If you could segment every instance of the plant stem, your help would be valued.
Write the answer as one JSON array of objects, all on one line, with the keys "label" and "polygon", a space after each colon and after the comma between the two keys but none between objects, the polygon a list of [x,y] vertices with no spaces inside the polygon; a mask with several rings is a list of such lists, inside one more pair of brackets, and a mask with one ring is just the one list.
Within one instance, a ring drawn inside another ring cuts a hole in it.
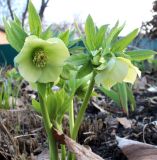
[{"label": "plant stem", "polygon": [[[43,118],[45,128],[48,138],[49,146],[50,160],[58,160],[58,155],[57,146],[54,136],[53,138],[52,129],[52,124],[49,118],[49,115],[46,107],[44,101],[43,97],[40,95],[40,91],[39,94],[39,100],[41,108],[41,110]],[[39,90],[39,87],[38,88]]]},{"label": "plant stem", "polygon": [[70,103],[69,112],[69,119],[70,133],[71,137],[72,136],[72,132],[74,127],[74,113],[73,102],[73,98]]},{"label": "plant stem", "polygon": [[89,86],[87,91],[85,95],[85,97],[81,106],[80,110],[76,119],[72,134],[72,139],[76,140],[78,133],[79,128],[83,119],[84,114],[88,105],[89,100],[93,89],[94,88],[95,80],[96,73],[97,72],[93,71]]}]

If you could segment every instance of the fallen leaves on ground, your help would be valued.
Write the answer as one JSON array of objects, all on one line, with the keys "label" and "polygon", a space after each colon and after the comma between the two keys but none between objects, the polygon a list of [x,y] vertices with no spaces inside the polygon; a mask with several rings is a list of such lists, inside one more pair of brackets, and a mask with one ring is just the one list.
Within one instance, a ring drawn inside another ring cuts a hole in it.
[{"label": "fallen leaves on ground", "polygon": [[157,146],[152,145],[136,141],[130,140],[123,138],[116,137],[116,140],[117,138],[119,148],[123,151],[123,153],[127,156],[128,160],[157,160]]},{"label": "fallen leaves on ground", "polygon": [[63,134],[56,130],[53,130],[53,133],[56,139],[59,143],[64,144],[67,146],[68,150],[76,155],[76,159],[79,160],[102,160],[104,159],[92,152],[92,151],[77,143],[73,140],[67,136]]}]

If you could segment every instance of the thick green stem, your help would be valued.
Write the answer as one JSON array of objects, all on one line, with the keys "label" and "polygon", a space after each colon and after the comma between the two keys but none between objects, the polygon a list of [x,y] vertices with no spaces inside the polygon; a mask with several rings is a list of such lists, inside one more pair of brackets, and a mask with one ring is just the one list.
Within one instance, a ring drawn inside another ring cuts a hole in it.
[{"label": "thick green stem", "polygon": [[87,91],[84,99],[79,112],[77,117],[75,123],[72,134],[72,139],[76,140],[78,134],[79,128],[82,122],[84,115],[85,112],[88,105],[89,100],[93,89],[94,87],[95,82],[95,78],[96,74],[94,70],[92,76],[92,77]]},{"label": "thick green stem", "polygon": [[54,136],[53,138],[52,129],[52,124],[49,118],[49,115],[46,107],[44,101],[43,97],[40,95],[40,91],[39,94],[39,100],[41,108],[41,110],[43,118],[45,128],[48,138],[49,146],[50,160],[58,160],[58,153],[57,146]]}]

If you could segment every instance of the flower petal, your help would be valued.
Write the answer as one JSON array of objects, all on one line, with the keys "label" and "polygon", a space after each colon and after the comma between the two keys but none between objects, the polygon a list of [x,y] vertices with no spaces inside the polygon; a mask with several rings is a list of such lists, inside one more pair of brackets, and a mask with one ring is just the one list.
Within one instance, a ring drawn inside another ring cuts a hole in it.
[{"label": "flower petal", "polygon": [[124,61],[122,59],[116,58],[111,58],[111,59],[108,63],[108,64],[107,68],[103,71],[97,74],[96,79],[95,78],[96,82],[96,83],[100,83],[104,85],[107,89],[109,89],[118,82],[122,82],[123,80],[126,76],[128,72],[129,65]]},{"label": "flower petal", "polygon": [[42,68],[42,72],[40,76],[37,81],[41,83],[55,82],[57,80],[60,75],[62,71],[62,67],[57,67],[53,66],[53,63],[52,65],[48,64],[43,70]]},{"label": "flower petal", "polygon": [[57,38],[51,38],[47,40],[47,44],[45,44],[44,49],[48,56],[48,64],[53,64],[55,66],[63,66],[64,61],[70,56],[69,53],[68,49],[67,48],[63,42],[63,41]]},{"label": "flower petal", "polygon": [[15,57],[14,62],[18,64],[19,63],[24,60],[30,57],[32,57],[31,54],[32,56],[32,51],[36,48],[41,46],[43,40],[40,39],[36,36],[32,35],[28,37],[25,39],[24,47],[23,45],[23,47],[19,54]]},{"label": "flower petal", "polygon": [[41,74],[41,69],[35,67],[30,58],[27,58],[18,65],[18,69],[22,77],[26,80],[32,82],[36,82],[40,76]]},{"label": "flower petal", "polygon": [[123,81],[126,82],[133,84],[135,81],[138,74],[139,78],[141,76],[141,72],[140,71],[137,67],[132,64],[130,60],[120,57],[117,57],[120,59],[126,62],[129,66],[128,73],[126,77],[125,77]]}]

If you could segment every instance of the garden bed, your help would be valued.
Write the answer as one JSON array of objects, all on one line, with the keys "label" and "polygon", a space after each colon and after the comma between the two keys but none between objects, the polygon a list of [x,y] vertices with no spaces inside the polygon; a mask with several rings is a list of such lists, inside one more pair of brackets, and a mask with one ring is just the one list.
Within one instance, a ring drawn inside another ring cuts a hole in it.
[{"label": "garden bed", "polygon": [[[128,116],[119,108],[118,108],[114,102],[110,100],[105,96],[98,90],[98,96],[92,98],[87,109],[85,119],[82,124],[80,128],[78,139],[79,143],[80,143],[92,149],[92,151],[104,158],[106,160],[123,160],[127,159],[120,149],[116,140],[116,136],[123,137],[134,140],[154,145],[157,145],[157,128],[156,124],[151,122],[156,121],[157,117],[157,111],[156,109],[157,99],[156,95],[157,91],[155,87],[157,74],[156,72],[149,74],[145,74],[143,79],[139,81],[137,87],[135,84],[134,93],[136,97],[137,106],[135,111],[130,113]],[[48,157],[46,137],[42,122],[42,118],[32,109],[31,104],[31,96],[37,96],[36,92],[32,91],[30,87],[24,80],[21,86],[20,94],[16,109],[7,110],[0,110],[0,155],[0,160],[5,160],[13,158],[18,159],[22,159],[22,157],[26,159],[40,159],[44,156]],[[64,132],[68,135],[68,120],[65,115],[64,122]],[[81,103],[76,99],[74,105],[75,103],[75,112],[77,112]]]}]

